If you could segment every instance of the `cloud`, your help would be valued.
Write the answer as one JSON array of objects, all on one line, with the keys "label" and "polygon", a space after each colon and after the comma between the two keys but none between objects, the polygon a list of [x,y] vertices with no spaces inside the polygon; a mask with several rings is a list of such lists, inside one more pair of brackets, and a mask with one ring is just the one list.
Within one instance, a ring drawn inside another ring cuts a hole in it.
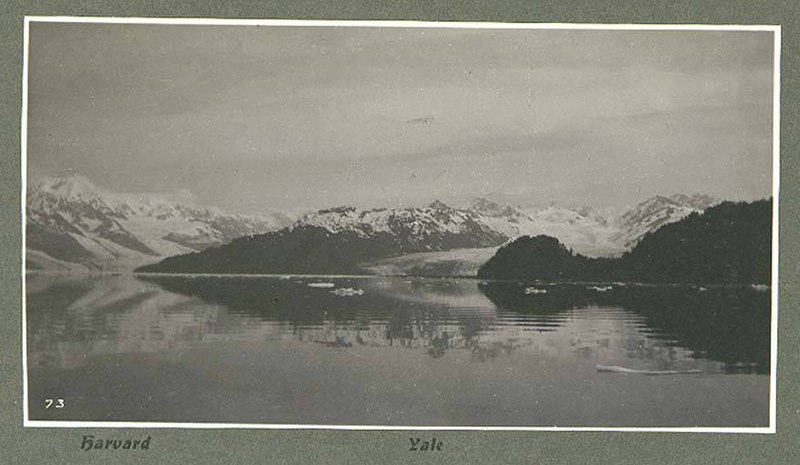
[{"label": "cloud", "polygon": [[412,119],[406,121],[406,124],[432,124],[435,120],[433,116],[422,116],[424,117],[420,117]]},{"label": "cloud", "polygon": [[718,196],[759,196],[769,191],[772,39],[769,33],[674,31],[502,30],[179,26],[34,23],[31,28],[28,168],[35,175],[57,174],[69,169],[128,191],[165,191],[188,188],[204,202],[232,208],[290,209],[348,203],[372,204],[421,202],[424,197],[449,199],[466,191],[528,192],[553,199],[569,195],[590,203],[617,202],[671,185],[689,192],[714,190]]}]

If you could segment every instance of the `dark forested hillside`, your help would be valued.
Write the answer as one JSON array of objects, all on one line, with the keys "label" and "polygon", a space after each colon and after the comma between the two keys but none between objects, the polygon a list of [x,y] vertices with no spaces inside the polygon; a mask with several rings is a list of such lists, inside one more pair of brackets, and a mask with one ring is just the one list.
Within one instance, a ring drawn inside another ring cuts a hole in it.
[{"label": "dark forested hillside", "polygon": [[481,278],[575,281],[622,281],[688,283],[769,284],[771,269],[771,199],[751,202],[724,202],[708,209],[702,214],[694,213],[679,221],[665,226],[645,236],[633,250],[616,259],[595,259],[572,253],[554,238],[545,236],[523,237],[501,248],[477,273]]},{"label": "dark forested hillside", "polygon": [[138,268],[139,272],[192,273],[252,273],[345,274],[363,274],[360,263],[401,254],[459,248],[479,247],[501,242],[505,238],[497,233],[477,234],[473,231],[458,232],[438,231],[416,235],[379,232],[370,234],[349,230],[333,232],[321,226],[303,225],[261,235],[239,238],[226,245],[208,249],[202,252],[186,254],[167,258],[158,263]]}]

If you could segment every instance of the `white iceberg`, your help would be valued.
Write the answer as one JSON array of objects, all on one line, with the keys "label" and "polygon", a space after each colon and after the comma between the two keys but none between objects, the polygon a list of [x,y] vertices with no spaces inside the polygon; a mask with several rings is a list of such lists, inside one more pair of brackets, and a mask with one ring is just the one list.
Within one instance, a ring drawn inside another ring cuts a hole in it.
[{"label": "white iceberg", "polygon": [[750,286],[752,287],[751,288],[759,292],[765,292],[769,291],[770,287],[768,285],[760,284],[754,284]]},{"label": "white iceberg", "polygon": [[590,286],[586,289],[593,290],[600,292],[605,292],[610,290],[614,288],[611,286]]},{"label": "white iceberg", "polygon": [[525,293],[526,295],[533,294],[544,294],[548,293],[546,289],[540,289],[533,287],[529,287],[525,289]]},{"label": "white iceberg", "polygon": [[363,295],[364,293],[363,289],[345,288],[341,288],[330,291],[333,294],[340,296],[348,296]]}]

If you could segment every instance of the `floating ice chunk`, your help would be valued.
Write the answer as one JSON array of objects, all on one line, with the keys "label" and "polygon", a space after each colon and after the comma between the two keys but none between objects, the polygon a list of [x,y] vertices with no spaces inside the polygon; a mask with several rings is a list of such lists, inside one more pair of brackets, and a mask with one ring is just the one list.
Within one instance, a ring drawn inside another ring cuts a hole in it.
[{"label": "floating ice chunk", "polygon": [[598,364],[596,368],[598,372],[620,373],[627,374],[657,375],[695,374],[702,372],[698,369],[678,370],[644,370],[634,369],[616,366],[607,366]]},{"label": "floating ice chunk", "polygon": [[761,284],[754,284],[750,286],[753,289],[760,292],[766,292],[771,288],[767,285]]},{"label": "floating ice chunk", "polygon": [[533,294],[544,294],[548,293],[546,289],[540,289],[533,287],[529,287],[525,289],[525,293],[526,295]]},{"label": "floating ice chunk", "polygon": [[308,283],[307,285],[308,287],[319,288],[334,288],[335,284],[334,283],[326,282],[316,282],[314,283]]},{"label": "floating ice chunk", "polygon": [[364,293],[363,289],[345,288],[341,288],[330,291],[333,294],[340,296],[348,296],[363,295]]},{"label": "floating ice chunk", "polygon": [[590,286],[586,288],[592,290],[594,290],[600,292],[605,292],[610,290],[614,288],[611,286]]}]

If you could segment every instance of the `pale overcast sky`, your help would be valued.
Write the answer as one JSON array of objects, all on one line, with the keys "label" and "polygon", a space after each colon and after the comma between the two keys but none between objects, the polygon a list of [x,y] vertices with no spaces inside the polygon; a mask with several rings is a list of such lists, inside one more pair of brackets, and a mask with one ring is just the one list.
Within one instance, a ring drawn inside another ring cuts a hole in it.
[{"label": "pale overcast sky", "polygon": [[548,203],[626,206],[657,194],[705,193],[732,200],[769,197],[771,180],[773,36],[767,32],[517,30],[63,24],[32,23],[30,36],[28,165],[30,179],[74,173],[83,175],[102,187],[125,192],[163,192],[187,189],[202,203],[242,212],[274,210],[292,211],[348,204],[362,207],[424,205],[437,198],[457,206],[480,194],[526,206]]}]

